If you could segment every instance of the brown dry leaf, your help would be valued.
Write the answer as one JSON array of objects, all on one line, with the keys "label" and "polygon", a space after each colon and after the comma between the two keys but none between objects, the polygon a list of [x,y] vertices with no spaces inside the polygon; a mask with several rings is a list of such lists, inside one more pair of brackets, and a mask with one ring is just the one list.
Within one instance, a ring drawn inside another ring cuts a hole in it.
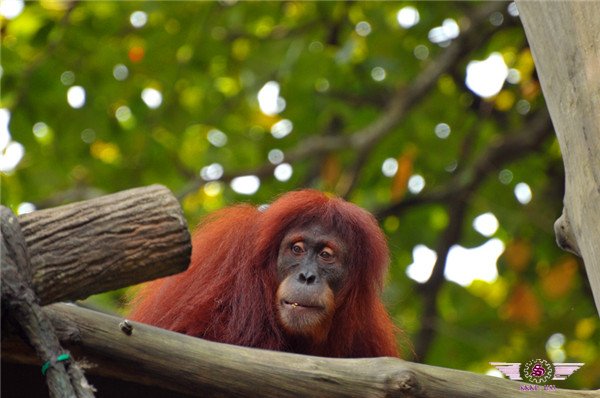
[{"label": "brown dry leaf", "polygon": [[535,81],[531,80],[531,81],[524,83],[521,87],[521,92],[524,98],[529,101],[532,101],[538,97],[541,91],[541,88],[539,83]]},{"label": "brown dry leaf", "polygon": [[334,188],[338,181],[341,175],[342,171],[342,167],[339,159],[336,154],[329,154],[325,160],[321,169],[321,177],[324,182],[326,188],[330,190]]},{"label": "brown dry leaf", "polygon": [[551,299],[557,299],[562,297],[569,293],[573,286],[574,280],[577,270],[578,265],[576,259],[571,256],[568,256],[563,258],[544,275],[542,277],[541,282],[541,286],[545,295]]},{"label": "brown dry leaf", "polygon": [[408,146],[402,153],[397,160],[398,162],[398,169],[392,181],[391,190],[391,196],[393,200],[400,200],[406,193],[409,179],[413,173],[413,166],[417,151],[416,147],[412,146]]},{"label": "brown dry leaf", "polygon": [[503,309],[504,314],[503,315],[513,322],[523,323],[531,328],[538,326],[541,320],[542,313],[540,305],[537,298],[530,285],[524,282],[517,285],[510,296],[508,301]]},{"label": "brown dry leaf", "polygon": [[522,239],[517,239],[508,243],[505,250],[503,254],[505,260],[509,268],[516,272],[521,272],[525,270],[531,261],[532,255],[530,242]]}]

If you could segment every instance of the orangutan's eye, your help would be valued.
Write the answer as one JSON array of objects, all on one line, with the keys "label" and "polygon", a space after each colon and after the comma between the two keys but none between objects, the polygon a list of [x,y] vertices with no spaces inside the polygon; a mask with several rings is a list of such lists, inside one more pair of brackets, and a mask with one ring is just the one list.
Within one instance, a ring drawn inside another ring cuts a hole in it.
[{"label": "orangutan's eye", "polygon": [[305,247],[303,242],[297,242],[293,244],[291,248],[292,253],[299,255],[305,252]]},{"label": "orangutan's eye", "polygon": [[319,253],[319,257],[326,262],[333,262],[335,257],[332,249],[328,247],[326,247]]}]

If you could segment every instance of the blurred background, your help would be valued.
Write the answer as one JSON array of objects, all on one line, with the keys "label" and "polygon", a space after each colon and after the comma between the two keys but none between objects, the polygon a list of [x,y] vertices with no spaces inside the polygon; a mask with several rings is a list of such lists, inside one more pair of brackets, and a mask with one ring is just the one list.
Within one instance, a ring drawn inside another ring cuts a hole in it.
[{"label": "blurred background", "polygon": [[[189,2],[41,1],[3,0],[0,6],[2,24],[0,134],[1,202],[19,214],[158,182],[176,194],[192,227],[205,214],[235,202],[268,203],[283,192],[309,186],[341,196],[375,213],[389,240],[392,257],[384,300],[397,325],[404,330],[403,357],[429,364],[497,375],[488,362],[520,362],[543,357],[555,362],[585,362],[584,366],[558,388],[600,388],[600,325],[582,261],[556,247],[552,225],[562,210],[564,176],[561,155],[514,2]],[[123,310],[125,289],[89,298],[86,303],[114,313]]]}]

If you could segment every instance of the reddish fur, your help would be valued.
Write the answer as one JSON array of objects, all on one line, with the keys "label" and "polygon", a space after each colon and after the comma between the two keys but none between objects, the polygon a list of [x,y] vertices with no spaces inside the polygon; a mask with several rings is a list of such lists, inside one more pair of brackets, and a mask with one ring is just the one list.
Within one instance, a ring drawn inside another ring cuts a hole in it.
[{"label": "reddish fur", "polygon": [[[201,224],[194,235],[191,264],[187,272],[149,283],[135,301],[131,319],[210,340],[253,347],[335,357],[398,356],[394,327],[379,297],[388,265],[388,251],[385,238],[372,215],[354,205],[337,198],[331,198],[317,191],[307,190],[284,194],[263,213],[248,205],[239,205],[216,212]],[[341,290],[336,296],[336,308],[331,328],[324,343],[316,346],[288,338],[279,325],[276,317],[275,296],[277,289],[276,263],[280,242],[291,227],[307,225],[316,222],[337,232],[348,248],[348,276]]]}]

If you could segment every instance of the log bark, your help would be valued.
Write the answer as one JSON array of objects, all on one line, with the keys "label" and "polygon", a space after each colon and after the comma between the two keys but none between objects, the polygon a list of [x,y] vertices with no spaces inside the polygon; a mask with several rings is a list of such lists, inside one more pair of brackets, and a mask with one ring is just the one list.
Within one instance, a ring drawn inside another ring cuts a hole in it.
[{"label": "log bark", "polygon": [[565,165],[566,185],[563,214],[555,225],[557,241],[562,248],[579,254],[583,259],[592,288],[597,310],[600,315],[600,118],[600,2],[596,1],[532,1],[518,0],[517,5],[533,55],[541,85],[560,145]]},{"label": "log bark", "polygon": [[[54,304],[45,308],[62,342],[96,366],[87,370],[88,373],[150,385],[196,396],[254,397],[258,396],[295,397],[470,397],[494,398],[518,396],[522,383],[495,377],[407,362],[393,358],[340,359],[307,356],[241,347],[211,342],[133,322],[131,330],[123,325],[124,319],[65,304]],[[31,363],[32,357],[12,339],[2,343],[2,359]],[[598,392],[558,390],[545,392],[544,397],[598,397]]]},{"label": "log bark", "polygon": [[23,215],[19,219],[29,252],[32,276],[32,286],[43,305],[58,301],[82,299],[90,295],[128,286],[148,280],[180,272],[187,268],[191,252],[191,241],[189,232],[179,204],[169,190],[162,186],[155,185],[147,187],[132,189],[107,196]]},{"label": "log bark", "polygon": [[1,238],[0,253],[2,266],[0,270],[2,306],[2,315],[7,311],[19,327],[19,331],[25,335],[29,344],[34,348],[37,355],[42,361],[49,364],[48,368],[45,373],[50,396],[54,398],[68,398],[72,397],[85,398],[93,397],[93,390],[89,385],[77,363],[73,362],[67,371],[65,364],[55,360],[61,355],[71,355],[61,347],[50,321],[39,305],[39,301],[30,286],[31,276],[26,244],[16,216],[6,207],[0,205],[0,221]]}]

